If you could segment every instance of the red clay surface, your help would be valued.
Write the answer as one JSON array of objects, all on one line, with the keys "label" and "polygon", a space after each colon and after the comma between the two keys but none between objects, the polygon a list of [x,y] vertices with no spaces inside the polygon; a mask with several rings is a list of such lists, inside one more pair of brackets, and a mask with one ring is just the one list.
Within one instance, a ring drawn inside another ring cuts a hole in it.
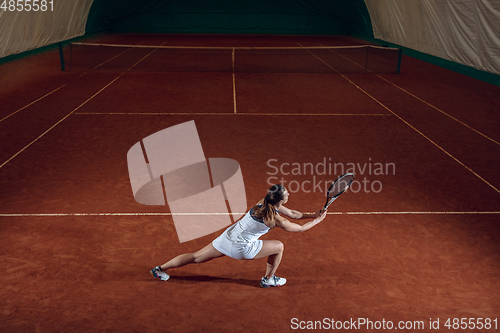
[{"label": "red clay surface", "polygon": [[[440,320],[438,331],[450,331],[445,325],[447,318],[481,318],[500,319],[500,221],[499,130],[500,88],[404,56],[400,75],[236,73],[234,90],[232,73],[195,73],[84,71],[75,66],[72,71],[60,72],[56,51],[0,65],[0,143],[0,285],[0,332],[234,332],[238,331],[281,332],[295,331],[298,321],[356,321],[362,317],[374,322],[391,321],[395,326],[423,321],[420,331],[430,331],[430,321]],[[168,206],[142,206],[133,200],[125,155],[132,145],[154,132],[194,119],[206,157],[225,157],[238,161],[242,170],[249,208],[265,194],[270,182],[285,181],[291,193],[289,207],[303,211],[317,210],[324,202],[324,184],[354,165],[359,183],[335,203],[325,221],[306,233],[296,234],[274,229],[262,239],[281,239],[286,250],[278,274],[289,279],[285,286],[267,291],[258,286],[265,269],[265,260],[241,261],[225,258],[173,270],[169,282],[161,282],[150,277],[148,270],[181,253],[197,251],[223,231],[179,245]],[[109,35],[91,39],[95,42],[154,45],[243,46],[349,45],[361,42],[345,37]],[[364,332],[377,330],[358,325],[341,331]],[[135,64],[140,58],[121,58],[122,66]],[[303,168],[307,162],[319,167],[312,172]],[[499,331],[493,328],[467,331]]]}]

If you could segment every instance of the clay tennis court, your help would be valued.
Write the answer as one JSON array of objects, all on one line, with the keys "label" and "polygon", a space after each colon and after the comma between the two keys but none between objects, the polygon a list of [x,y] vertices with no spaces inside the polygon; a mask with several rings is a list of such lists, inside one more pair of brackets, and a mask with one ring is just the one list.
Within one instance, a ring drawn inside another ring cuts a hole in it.
[{"label": "clay tennis court", "polygon": [[[91,58],[93,52],[78,55],[75,47],[70,71],[61,71],[57,49],[1,65],[0,154],[0,194],[1,332],[284,332],[326,327],[325,322],[345,332],[387,331],[392,327],[405,332],[422,331],[460,331],[454,318],[481,318],[484,328],[469,331],[497,332],[500,313],[500,177],[498,170],[500,151],[500,88],[403,55],[400,74],[350,73],[307,73],[194,71],[190,72],[155,71],[155,49],[134,49],[127,54],[113,53],[104,60]],[[283,180],[291,193],[288,207],[307,212],[318,210],[325,202],[324,183],[336,179],[342,167],[354,167],[358,184],[332,204],[326,219],[308,232],[295,234],[273,229],[262,238],[282,240],[286,250],[277,274],[288,279],[286,286],[262,290],[258,284],[265,270],[265,260],[241,261],[225,258],[170,271],[171,279],[165,283],[151,277],[149,270],[179,254],[196,251],[216,238],[222,230],[192,241],[179,243],[168,206],[144,206],[133,200],[126,159],[129,148],[148,135],[192,119],[196,124],[205,156],[235,159],[240,164],[245,184],[248,210],[265,195],[270,183]],[[365,43],[351,37],[263,36],[224,36],[116,34],[91,37],[83,42],[160,46],[165,45],[212,47],[354,45]],[[63,51],[67,60],[71,50],[67,45]]]}]

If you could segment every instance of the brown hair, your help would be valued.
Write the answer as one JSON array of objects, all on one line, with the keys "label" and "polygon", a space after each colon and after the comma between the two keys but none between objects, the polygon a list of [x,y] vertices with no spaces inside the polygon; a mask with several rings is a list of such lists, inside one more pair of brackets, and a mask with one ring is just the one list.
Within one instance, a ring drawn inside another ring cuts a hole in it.
[{"label": "brown hair", "polygon": [[260,200],[258,204],[253,207],[255,217],[263,219],[271,222],[273,227],[275,223],[274,221],[277,214],[276,209],[274,205],[278,204],[282,200],[284,199],[284,194],[286,190],[284,186],[280,184],[276,184],[271,187],[268,191],[267,195],[261,200]]}]

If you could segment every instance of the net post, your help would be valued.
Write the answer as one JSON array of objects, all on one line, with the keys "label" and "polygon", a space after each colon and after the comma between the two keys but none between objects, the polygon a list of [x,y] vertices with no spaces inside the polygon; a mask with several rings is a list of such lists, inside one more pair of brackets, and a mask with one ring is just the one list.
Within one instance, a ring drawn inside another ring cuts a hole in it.
[{"label": "net post", "polygon": [[232,51],[232,71],[234,74],[235,70],[235,49],[233,46]]},{"label": "net post", "polygon": [[65,71],[65,62],[63,50],[62,42],[59,42],[58,45],[60,58],[61,66],[61,70],[64,71]]},{"label": "net post", "polygon": [[396,74],[399,74],[400,72],[401,63],[402,57],[402,48],[399,48],[398,60]]},{"label": "net post", "polygon": [[73,47],[73,43],[70,43],[70,55],[69,59],[70,57],[69,62],[69,71],[72,71],[72,59]]},{"label": "net post", "polygon": [[364,73],[365,75],[367,71],[368,61],[369,50],[370,46],[368,44],[366,47],[366,56],[364,69],[365,69]]}]

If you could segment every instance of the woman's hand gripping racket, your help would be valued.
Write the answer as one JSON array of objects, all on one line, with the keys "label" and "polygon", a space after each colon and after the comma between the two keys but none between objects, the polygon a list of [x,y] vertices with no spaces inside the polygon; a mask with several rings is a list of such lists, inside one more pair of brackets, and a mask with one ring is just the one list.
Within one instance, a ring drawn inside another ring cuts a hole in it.
[{"label": "woman's hand gripping racket", "polygon": [[354,173],[346,173],[335,180],[331,185],[328,190],[327,195],[327,200],[323,209],[325,210],[343,193],[347,190],[352,183],[354,179]]}]

